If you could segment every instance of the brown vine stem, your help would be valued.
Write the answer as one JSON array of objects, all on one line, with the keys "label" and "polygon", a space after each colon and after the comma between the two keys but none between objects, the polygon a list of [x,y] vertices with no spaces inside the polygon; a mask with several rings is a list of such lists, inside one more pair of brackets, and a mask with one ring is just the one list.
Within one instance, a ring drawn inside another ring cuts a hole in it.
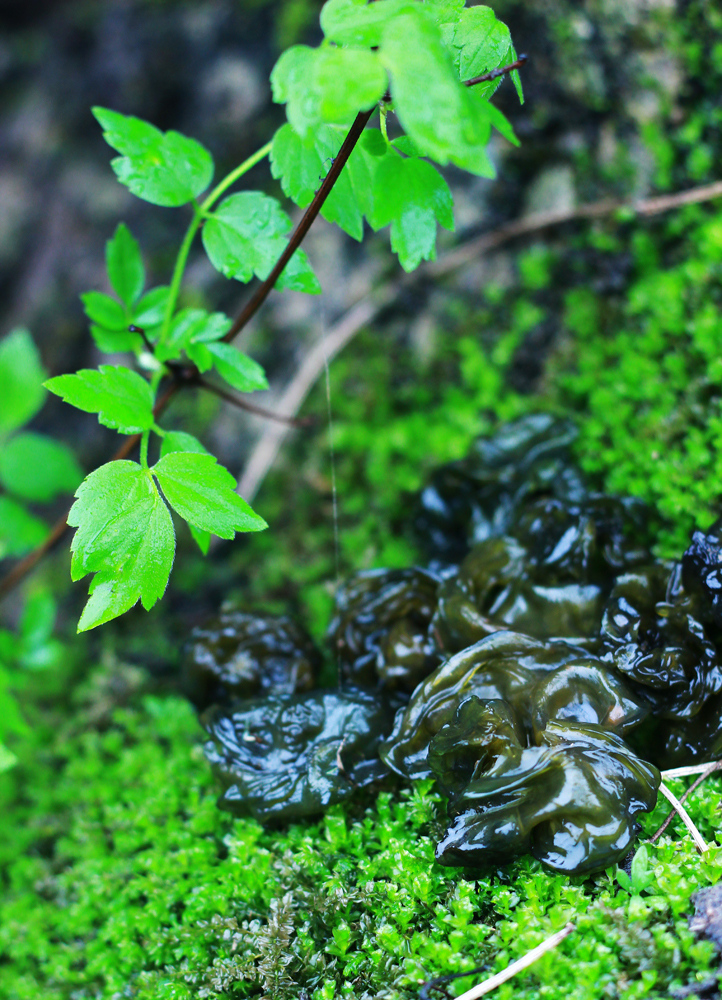
[{"label": "brown vine stem", "polygon": [[250,403],[199,377],[195,383],[199,386],[238,408],[286,426],[299,428],[311,426],[315,421],[310,417],[285,416],[255,404]]},{"label": "brown vine stem", "polygon": [[[376,107],[367,111],[359,112],[318,191],[309,205],[272,270],[241,311],[223,340],[229,343],[243,329],[267,298],[291,258],[300,245],[317,216]],[[45,542],[19,562],[12,569],[0,582],[0,601],[13,590],[37,564],[61,539],[67,527],[67,515],[57,521]],[[522,54],[515,62],[465,82],[469,86],[494,79],[521,66],[528,58]],[[139,439],[135,437],[128,439],[111,460],[124,459],[132,450]],[[157,406],[159,415],[180,386],[179,382],[173,383]]]}]

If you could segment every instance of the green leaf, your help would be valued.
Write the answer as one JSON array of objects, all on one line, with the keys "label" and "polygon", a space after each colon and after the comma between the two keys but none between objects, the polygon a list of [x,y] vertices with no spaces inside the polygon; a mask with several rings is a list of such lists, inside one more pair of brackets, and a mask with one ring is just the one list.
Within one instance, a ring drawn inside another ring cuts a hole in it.
[{"label": "green leaf", "polygon": [[55,600],[48,591],[42,590],[29,595],[24,606],[19,625],[23,645],[26,650],[34,649],[46,642],[52,635],[57,612],[57,606]]},{"label": "green leaf", "polygon": [[62,397],[64,401],[86,412],[97,413],[99,422],[124,434],[141,433],[153,425],[153,395],[149,384],[139,374],[121,366],[101,365],[98,370],[82,369],[75,373],[49,379],[44,385],[51,391]]},{"label": "green leaf", "polygon": [[168,286],[158,286],[145,294],[134,307],[132,317],[132,323],[149,333],[155,327],[161,324],[164,318],[168,298],[170,290]]},{"label": "green leaf", "polygon": [[143,346],[142,339],[139,334],[125,330],[115,331],[109,330],[94,324],[90,328],[90,332],[96,345],[101,352],[111,354],[131,352],[139,352]]},{"label": "green leaf", "polygon": [[122,331],[127,332],[127,327],[129,322],[128,313],[122,304],[104,293],[96,291],[90,291],[80,295],[86,316],[95,324],[107,331]]},{"label": "green leaf", "polygon": [[368,3],[364,0],[329,0],[321,10],[320,19],[321,27],[327,39],[343,45],[359,45],[369,47],[376,47],[380,44],[382,32],[386,24],[403,11],[412,11],[416,5],[408,0],[385,0]]},{"label": "green leaf", "polygon": [[[391,76],[391,93],[400,122],[421,153],[443,164],[450,162],[481,176],[494,176],[494,171],[486,150],[491,128],[486,103],[470,98],[471,91],[460,82],[450,55],[442,43],[440,28],[419,8],[413,13],[402,14],[388,24],[383,34],[380,57]],[[418,99],[422,80],[424,100]]]},{"label": "green leaf", "polygon": [[[246,282],[254,275],[263,280],[268,276],[287,243],[285,236],[291,226],[291,221],[276,200],[262,193],[249,191],[232,195],[223,201],[203,227],[203,242],[211,262],[224,276]],[[303,250],[297,250],[280,277],[276,286],[315,294],[320,292],[320,287]]]},{"label": "green leaf", "polygon": [[0,496],[0,558],[20,556],[34,549],[44,541],[49,532],[47,525],[42,521],[28,512],[25,507],[6,496]]},{"label": "green leaf", "polygon": [[236,389],[242,392],[250,392],[267,389],[269,387],[265,372],[262,366],[230,344],[224,343],[212,343],[207,347],[213,358],[214,366],[223,379]]},{"label": "green leaf", "polygon": [[188,203],[202,193],[210,185],[215,167],[211,155],[199,142],[174,131],[162,132],[154,126],[140,119],[96,106],[92,111],[104,130],[104,137],[110,146],[123,155],[112,161],[112,166],[119,180],[135,195],[154,204],[175,207]]},{"label": "green leaf", "polygon": [[[453,45],[458,51],[458,63],[461,80],[470,79],[500,67],[511,61],[512,49],[511,35],[507,26],[496,18],[494,11],[488,6],[475,6],[464,10],[453,32]],[[492,91],[498,86],[498,81],[489,81]],[[482,84],[478,87],[483,88],[486,84]]]},{"label": "green leaf", "polygon": [[114,353],[139,350],[142,346],[142,341],[139,335],[128,330],[131,321],[129,310],[112,297],[97,291],[89,291],[81,295],[85,313],[91,321],[90,332],[99,349],[105,353]]},{"label": "green leaf", "polygon": [[210,547],[211,536],[211,532],[196,528],[193,524],[187,524],[191,535],[201,551],[203,555],[207,555]]},{"label": "green leaf", "polygon": [[0,774],[12,768],[17,763],[18,759],[1,741],[0,744]]},{"label": "green leaf", "polygon": [[135,462],[110,462],[89,475],[77,491],[77,499],[68,516],[68,523],[77,528],[71,547],[73,554],[71,573],[75,581],[90,572],[96,573],[90,585],[90,597],[81,616],[77,631],[86,631],[122,614],[140,601],[148,611],[165,592],[175,553],[175,536],[171,516],[149,473]]},{"label": "green leaf", "polygon": [[[309,204],[342,144],[345,132],[332,126],[319,126],[314,133],[312,146],[306,146],[290,125],[285,125],[275,134],[271,154],[271,169],[273,176],[279,179],[285,194],[302,208]],[[321,215],[328,221],[336,223],[347,233],[359,241],[363,235],[363,216],[370,214],[371,181],[378,157],[386,153],[386,144],[378,129],[366,129],[361,137],[321,210]]]},{"label": "green leaf", "polygon": [[16,434],[0,451],[0,481],[6,490],[24,499],[41,502],[50,500],[60,493],[72,493],[84,476],[70,448],[61,442],[30,432]]},{"label": "green leaf", "polygon": [[112,288],[126,306],[131,307],[141,295],[145,282],[145,271],[138,243],[124,224],[120,222],[113,237],[106,243],[106,262],[109,280]]},{"label": "green leaf", "polygon": [[[211,313],[202,309],[186,308],[177,313],[171,324],[166,341],[156,352],[157,358],[162,361],[179,357],[181,351],[185,351],[190,359],[196,363],[201,371],[206,371],[211,367],[212,361],[204,344],[217,340],[224,336],[232,325],[231,319],[221,312]],[[194,349],[194,345],[201,345],[201,350]]]},{"label": "green leaf", "polygon": [[162,439],[160,455],[163,457],[167,454],[178,452],[187,452],[205,454],[210,454],[199,440],[192,435],[181,431],[171,431],[166,433]]},{"label": "green leaf", "polygon": [[314,130],[320,125],[326,123],[350,124],[358,112],[372,107],[383,95],[388,87],[386,73],[376,54],[365,49],[341,49],[334,47],[311,48],[297,44],[283,53],[271,74],[274,101],[287,104],[287,120],[305,141],[312,139]]},{"label": "green leaf", "polygon": [[15,328],[0,343],[0,398],[2,402],[0,409],[0,439],[24,424],[34,416],[42,407],[45,396],[42,384],[47,375],[42,366],[38,352],[28,331],[23,328]]},{"label": "green leaf", "polygon": [[411,271],[423,260],[435,259],[437,221],[447,229],[453,230],[453,202],[450,190],[446,182],[432,165],[420,159],[405,159],[398,155],[390,155],[381,160],[374,179],[374,227],[378,228],[391,222],[391,248],[397,252],[404,271]]},{"label": "green leaf", "polygon": [[157,479],[166,498],[175,511],[190,524],[197,528],[208,531],[223,538],[233,538],[236,531],[259,531],[268,526],[235,491],[235,479],[225,468],[217,464],[214,456],[189,453],[173,453],[162,457],[152,470]]}]

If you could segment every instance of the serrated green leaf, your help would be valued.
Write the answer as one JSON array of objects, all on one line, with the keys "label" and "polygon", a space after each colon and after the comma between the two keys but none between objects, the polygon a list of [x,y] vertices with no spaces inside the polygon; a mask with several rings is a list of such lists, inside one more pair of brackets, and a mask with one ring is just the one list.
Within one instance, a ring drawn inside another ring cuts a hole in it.
[{"label": "serrated green leaf", "polygon": [[[291,227],[291,222],[276,200],[262,193],[249,191],[232,195],[223,201],[203,226],[203,242],[211,262],[224,276],[246,282],[254,275],[263,280],[267,277],[287,243],[285,235]],[[320,287],[303,250],[297,250],[280,277],[276,286],[316,294],[320,292]]]},{"label": "serrated green leaf", "polygon": [[251,392],[269,388],[265,372],[262,366],[230,344],[222,343],[213,343],[208,345],[208,349],[213,357],[213,365],[221,377],[234,388],[242,392]]},{"label": "serrated green leaf", "polygon": [[149,384],[139,374],[121,366],[101,365],[98,370],[82,369],[75,373],[49,379],[45,384],[50,391],[60,396],[71,405],[86,412],[97,413],[99,422],[124,434],[141,433],[153,425],[153,395]]},{"label": "serrated green leaf", "polygon": [[[231,319],[221,312],[210,313],[202,309],[187,308],[178,312],[173,319],[165,343],[156,350],[156,357],[162,361],[179,356],[181,351],[185,351],[191,359],[195,361],[195,355],[206,359],[207,353],[204,347],[201,352],[193,352],[192,345],[200,345],[217,340],[224,336],[232,325]],[[209,359],[207,363],[198,365],[201,371],[208,370],[211,364]]]},{"label": "serrated green leaf", "polygon": [[146,610],[150,609],[165,591],[175,552],[175,536],[171,516],[150,475],[137,462],[110,462],[89,475],[76,492],[77,499],[68,516],[68,524],[77,527],[71,546],[73,553],[71,572],[74,581],[90,572],[95,574],[90,586],[90,597],[81,616],[77,631],[85,631],[123,614],[140,600]]},{"label": "serrated green leaf", "polygon": [[42,384],[47,375],[41,363],[39,355],[29,332],[23,328],[16,328],[0,341],[0,398],[2,402],[0,409],[0,439],[24,424],[34,416],[43,405],[45,394]]},{"label": "serrated green leaf", "polygon": [[162,457],[152,470],[158,481],[168,502],[181,517],[193,526],[224,538],[233,538],[236,531],[258,531],[268,526],[235,491],[235,481],[232,475],[210,455],[183,453],[173,453]]},{"label": "serrated green leaf", "polygon": [[39,434],[24,432],[16,435],[0,449],[0,481],[7,491],[27,500],[43,502],[47,501],[64,492],[72,493],[83,478],[83,474],[70,448],[60,442]]},{"label": "serrated green leaf", "polygon": [[138,243],[124,224],[120,222],[113,237],[106,243],[106,266],[111,287],[126,306],[131,307],[140,298],[145,282],[145,271]]},{"label": "serrated green leaf", "polygon": [[132,313],[132,323],[144,330],[147,334],[155,327],[161,324],[164,318],[168,297],[170,291],[169,286],[158,286],[142,296],[135,306]]},{"label": "serrated green leaf", "polygon": [[174,131],[164,133],[151,124],[132,116],[126,116],[108,109],[95,107],[92,112],[103,128],[105,141],[123,155],[112,161],[112,166],[119,180],[137,196],[156,205],[175,207],[188,203],[202,193],[209,185],[213,177],[214,165],[211,153],[195,140]]},{"label": "serrated green leaf", "polygon": [[43,521],[29,513],[24,506],[6,496],[0,496],[0,559],[10,556],[20,556],[30,551],[42,543],[49,533],[49,529]]},{"label": "serrated green leaf", "polygon": [[[493,10],[486,6],[475,6],[464,10],[454,29],[453,44],[458,51],[458,63],[461,80],[471,79],[509,63],[512,49],[511,36],[507,25],[497,19]],[[499,84],[495,81],[489,81],[493,90]]]},{"label": "serrated green leaf", "polygon": [[[421,153],[443,164],[450,162],[481,176],[494,176],[494,171],[486,150],[491,128],[486,102],[470,99],[470,90],[461,83],[450,55],[442,43],[440,28],[420,8],[413,13],[402,14],[388,24],[383,33],[380,57],[391,76],[391,93],[400,122]],[[423,100],[419,100],[419,81],[423,81]]]},{"label": "serrated green leaf", "polygon": [[129,314],[122,304],[104,293],[96,291],[90,291],[80,295],[86,316],[95,324],[109,332],[121,331],[126,332],[129,321]]},{"label": "serrated green leaf", "polygon": [[374,180],[374,227],[378,228],[391,223],[391,248],[398,253],[403,269],[410,272],[423,260],[435,259],[437,221],[446,228],[453,230],[453,199],[447,183],[432,165],[420,159],[405,159],[398,155],[389,155],[380,162]]},{"label": "serrated green leaf", "polygon": [[171,431],[166,433],[162,439],[160,455],[161,458],[168,454],[178,452],[187,452],[205,454],[210,454],[199,440],[192,435],[181,431]]},{"label": "serrated green leaf", "polygon": [[320,19],[322,29],[327,39],[345,45],[376,47],[380,44],[383,28],[398,14],[414,9],[415,4],[406,0],[384,0],[368,3],[364,0],[328,0],[321,10]]}]

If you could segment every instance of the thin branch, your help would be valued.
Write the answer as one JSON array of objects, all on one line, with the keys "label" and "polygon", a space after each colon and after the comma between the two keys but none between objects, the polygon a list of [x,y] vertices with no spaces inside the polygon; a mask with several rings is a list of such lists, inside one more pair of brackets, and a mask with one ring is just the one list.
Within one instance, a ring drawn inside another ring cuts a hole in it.
[{"label": "thin branch", "polygon": [[[717,761],[710,764],[676,768],[662,772],[663,781],[670,777],[685,776],[693,774],[699,775],[682,796],[679,801],[682,805],[692,793],[713,773],[722,768],[722,762]],[[654,843],[665,831],[676,814],[673,808],[657,830],[649,839],[649,843]]]},{"label": "thin branch", "polygon": [[[566,211],[537,213],[506,224],[493,231],[477,237],[447,253],[436,261],[422,265],[417,271],[375,288],[357,301],[311,350],[281,396],[278,406],[285,412],[295,415],[322,372],[325,365],[348,344],[359,331],[375,319],[399,294],[420,280],[447,275],[485,253],[517,238],[577,219],[604,217],[626,207],[644,215],[653,215],[684,205],[706,201],[722,196],[722,181],[672,195],[631,203],[607,199]],[[240,494],[251,503],[276,458],[288,433],[286,428],[268,426],[254,448],[237,487]]]},{"label": "thin branch", "polygon": [[660,790],[672,805],[674,809],[678,814],[687,828],[692,838],[700,853],[703,854],[707,851],[707,845],[687,812],[682,804],[665,784],[663,781],[660,785]]},{"label": "thin branch", "polygon": [[294,231],[284,251],[268,276],[258,288],[236,319],[223,339],[226,343],[232,341],[256,313],[274,287],[276,282],[318,215],[371,116],[376,106],[370,110],[359,113],[353,123],[321,186]]},{"label": "thin branch", "polygon": [[506,969],[496,974],[459,996],[456,1000],[474,1000],[487,994],[533,964],[546,953],[555,948],[576,929],[574,924],[568,922],[563,929],[552,935],[522,957],[509,965]]},{"label": "thin branch", "polygon": [[515,61],[509,64],[468,80],[464,81],[465,86],[470,87],[483,82],[491,81],[520,68],[527,62],[528,58],[527,54],[520,54]]},{"label": "thin branch", "polygon": [[202,378],[196,378],[195,384],[212,393],[227,402],[241,409],[290,427],[307,427],[313,424],[313,418],[307,417],[286,416],[276,413],[258,405],[249,402],[224,390],[223,388],[208,382]]}]

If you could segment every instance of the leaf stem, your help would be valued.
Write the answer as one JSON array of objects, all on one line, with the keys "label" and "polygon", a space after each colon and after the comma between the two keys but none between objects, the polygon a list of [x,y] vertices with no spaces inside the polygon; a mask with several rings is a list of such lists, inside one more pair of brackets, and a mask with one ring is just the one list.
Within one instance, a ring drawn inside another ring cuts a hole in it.
[{"label": "leaf stem", "polygon": [[366,125],[377,107],[375,107],[367,111],[359,112],[351,127],[324,180],[291,236],[287,245],[269,275],[262,283],[237,317],[227,334],[222,339],[224,343],[232,341],[258,310],[274,287],[286,265],[300,245],[315,219],[338,178]]},{"label": "leaf stem", "polygon": [[201,213],[205,214],[225,191],[242,176],[265,157],[269,154],[272,147],[272,140],[258,150],[227,175],[211,192],[202,203],[200,207]]},{"label": "leaf stem", "polygon": [[192,242],[204,218],[212,206],[227,189],[261,160],[269,154],[273,142],[269,142],[234,169],[217,185],[200,205],[194,201],[194,213],[178,253],[172,277],[162,326],[158,341],[159,345],[164,343],[169,331],[170,325],[176,306]]}]

